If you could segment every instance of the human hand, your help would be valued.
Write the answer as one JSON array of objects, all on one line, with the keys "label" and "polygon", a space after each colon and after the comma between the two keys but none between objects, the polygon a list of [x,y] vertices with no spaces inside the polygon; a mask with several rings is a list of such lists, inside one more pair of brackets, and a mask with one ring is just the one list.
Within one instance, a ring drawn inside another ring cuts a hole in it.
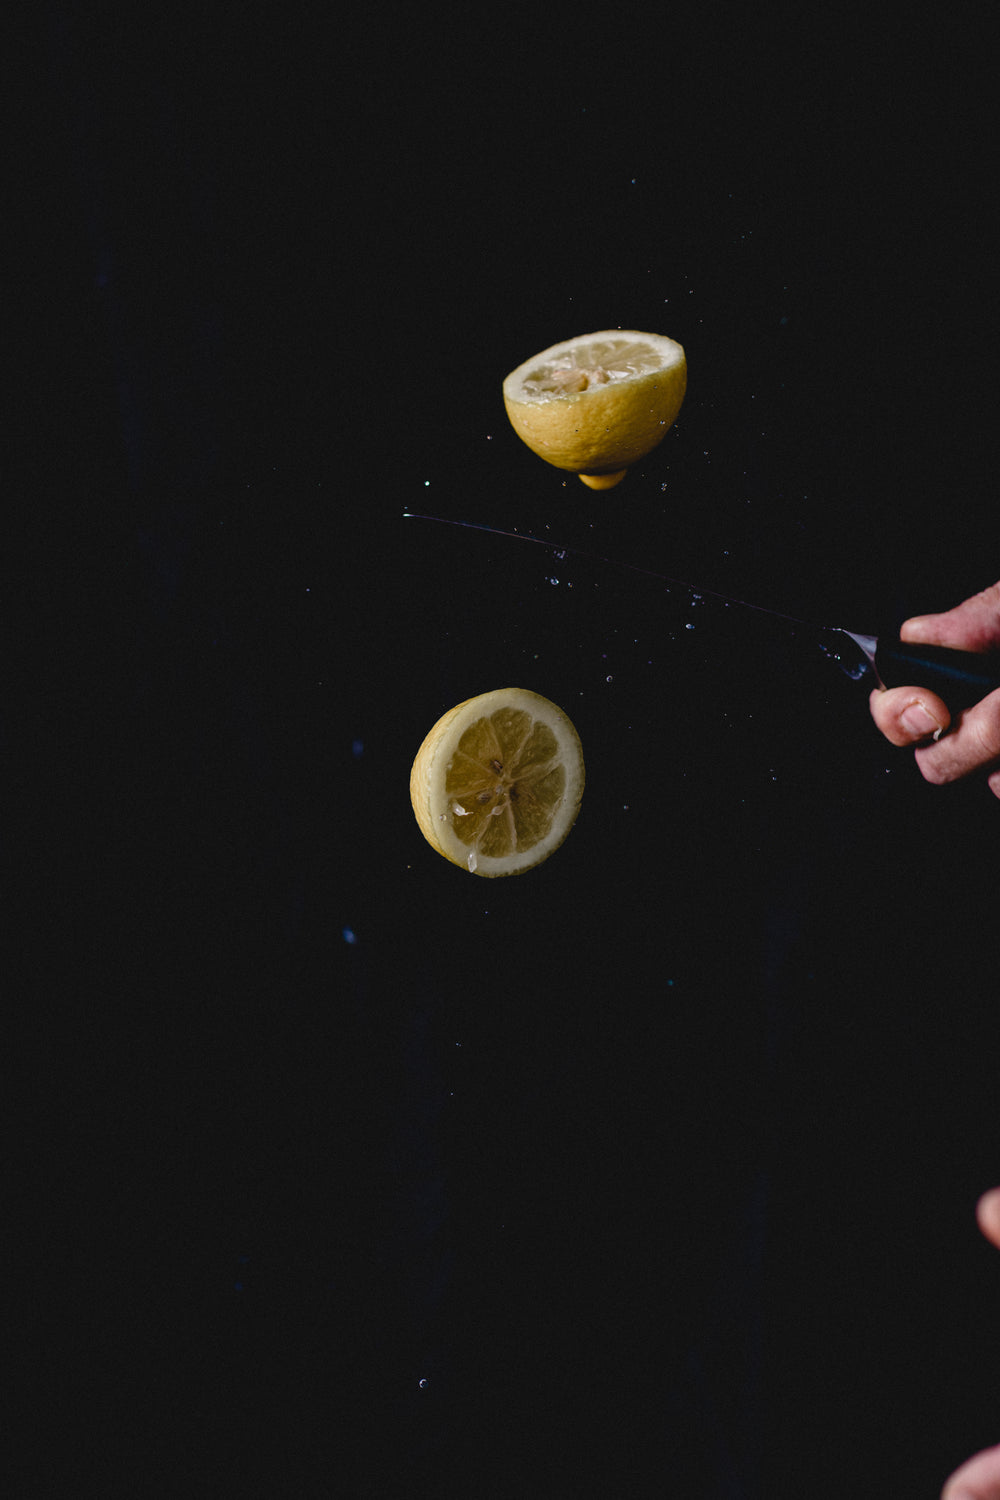
[{"label": "human hand", "polygon": [[[941,1500],[1000,1500],[1000,1445],[979,1452],[959,1468],[947,1481],[943,1490]],[[1000,1187],[983,1195],[977,1206],[977,1217],[982,1233],[1000,1249]]]},{"label": "human hand", "polygon": [[946,1483],[940,1500],[1000,1500],[1000,1446],[981,1451],[958,1469]]},{"label": "human hand", "polygon": [[[1000,799],[1000,689],[989,694],[978,703],[958,715],[953,724],[949,708],[937,694],[921,687],[897,687],[873,692],[869,701],[876,726],[896,746],[915,746],[916,763],[926,781],[935,784],[949,783],[979,772],[986,772],[989,789]],[[912,643],[940,645],[972,652],[1000,651],[1000,581],[949,611],[911,618],[900,629],[901,640]]]}]

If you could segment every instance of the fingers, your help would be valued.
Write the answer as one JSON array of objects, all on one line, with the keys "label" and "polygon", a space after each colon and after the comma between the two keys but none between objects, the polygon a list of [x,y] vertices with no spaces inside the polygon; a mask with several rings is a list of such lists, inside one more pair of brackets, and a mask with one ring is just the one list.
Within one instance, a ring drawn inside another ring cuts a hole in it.
[{"label": "fingers", "polygon": [[958,1469],[947,1482],[942,1492],[941,1500],[1000,1500],[1000,1444],[977,1454]]},{"label": "fingers", "polygon": [[[878,728],[894,746],[914,746],[916,762],[924,778],[933,784],[944,784],[986,771],[988,788],[1000,800],[1000,689],[959,715],[953,726],[947,707],[936,694],[921,688],[900,687],[871,694],[871,713]],[[901,627],[900,636],[906,642],[938,645],[980,653],[1000,650],[1000,581],[949,611],[909,618]]]},{"label": "fingers", "polygon": [[943,785],[977,773],[987,772],[989,789],[1000,799],[1000,690],[996,690],[971,708],[962,712],[953,725],[947,706],[932,691],[915,687],[900,687],[871,693],[870,704],[872,716],[879,730],[896,746],[914,746],[916,762],[924,779],[933,784]]},{"label": "fingers", "polygon": [[914,617],[904,622],[900,631],[901,640],[909,642],[940,645],[973,652],[988,652],[1000,649],[1000,581],[949,611]]},{"label": "fingers", "polygon": [[[950,783],[977,772],[987,771],[993,774],[1000,765],[1000,690],[996,690],[971,708],[962,712],[949,734],[938,742],[918,746],[915,753],[918,766],[925,780],[937,785]],[[991,788],[998,796],[999,775],[991,774],[988,779]]]},{"label": "fingers", "polygon": [[945,731],[951,723],[949,710],[942,700],[929,689],[898,687],[891,689],[874,691],[869,698],[873,719],[880,730],[896,747],[920,744]]},{"label": "fingers", "polygon": [[995,1188],[984,1194],[979,1200],[976,1210],[977,1220],[982,1233],[995,1245],[1000,1249],[1000,1188]]}]

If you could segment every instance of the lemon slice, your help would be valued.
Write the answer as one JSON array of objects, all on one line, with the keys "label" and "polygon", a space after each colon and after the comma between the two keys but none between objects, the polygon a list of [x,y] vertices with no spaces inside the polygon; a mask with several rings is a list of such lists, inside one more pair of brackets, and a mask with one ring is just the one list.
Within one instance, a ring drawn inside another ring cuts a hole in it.
[{"label": "lemon slice", "polygon": [[504,688],[473,697],[452,708],[437,721],[422,743],[411,769],[410,795],[417,822],[428,843],[448,860],[482,876],[495,877],[521,873],[540,864],[562,843],[577,817],[584,786],[584,765],[580,738],[566,714],[550,700],[526,689]]},{"label": "lemon slice", "polygon": [[628,467],[652,451],[664,437],[680,411],[686,388],[686,357],[681,345],[662,335],[620,330],[589,334],[557,344],[517,367],[502,383],[507,415],[519,436],[535,453],[557,468],[577,473],[584,483],[595,489],[610,488],[622,479]]}]

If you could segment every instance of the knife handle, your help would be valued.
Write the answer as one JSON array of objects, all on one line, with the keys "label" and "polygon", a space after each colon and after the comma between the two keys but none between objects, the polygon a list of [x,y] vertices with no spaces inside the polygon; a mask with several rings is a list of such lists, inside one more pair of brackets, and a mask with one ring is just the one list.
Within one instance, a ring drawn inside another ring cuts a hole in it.
[{"label": "knife handle", "polygon": [[1000,688],[1000,656],[969,653],[944,647],[880,639],[875,653],[875,667],[885,687],[914,685],[926,687],[938,694],[953,712],[970,707],[989,693]]}]

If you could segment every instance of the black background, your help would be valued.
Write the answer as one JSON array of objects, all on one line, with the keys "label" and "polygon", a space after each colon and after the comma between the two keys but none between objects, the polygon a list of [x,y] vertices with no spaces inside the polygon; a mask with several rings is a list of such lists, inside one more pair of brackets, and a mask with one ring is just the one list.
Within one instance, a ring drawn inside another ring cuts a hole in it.
[{"label": "black background", "polygon": [[[936,1494],[952,1466],[999,1435],[996,1339],[1000,1269],[974,1229],[974,1198],[996,1180],[995,802],[982,784],[932,790],[872,729],[864,690],[819,653],[814,634],[597,560],[610,557],[819,622],[888,631],[909,613],[948,606],[996,577],[992,267],[993,107],[985,37],[970,20],[939,30],[703,6],[695,18],[625,10],[371,11],[361,24],[263,5],[154,16],[67,4],[44,6],[7,63],[13,178],[3,454],[12,561],[11,827],[22,956],[9,1002],[19,1041],[12,1220],[28,1230],[14,1294],[26,1328],[20,1385],[25,1412],[72,1438],[74,1492],[371,1496]],[[546,693],[574,718],[588,759],[584,810],[566,846],[523,880],[471,880],[424,845],[407,804],[408,765],[429,726],[454,701],[511,682]],[[687,402],[664,445],[603,496],[542,465],[510,431],[499,395],[504,373],[553,341],[612,325],[670,333],[689,354]],[[526,532],[589,556],[404,517],[404,510]],[[56,1441],[38,1447],[27,1495],[65,1493]]]}]

